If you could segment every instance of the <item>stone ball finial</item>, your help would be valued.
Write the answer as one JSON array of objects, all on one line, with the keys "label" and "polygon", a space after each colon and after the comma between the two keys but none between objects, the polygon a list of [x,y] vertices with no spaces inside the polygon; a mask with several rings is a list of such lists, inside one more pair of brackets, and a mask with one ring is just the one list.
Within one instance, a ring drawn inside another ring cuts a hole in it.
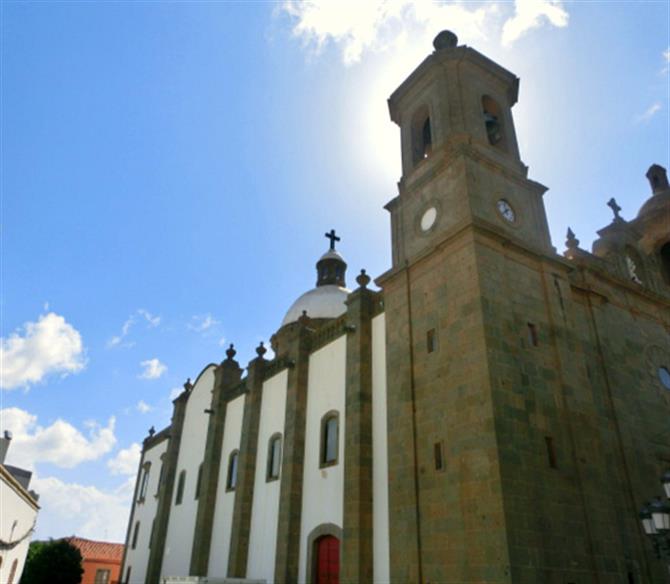
[{"label": "stone ball finial", "polygon": [[267,353],[267,349],[264,346],[264,344],[262,340],[259,345],[256,349],[256,352],[259,358],[263,358],[263,356]]},{"label": "stone ball finial", "polygon": [[227,360],[231,362],[234,358],[236,354],[236,350],[234,349],[234,345],[231,343],[229,347],[226,351]]},{"label": "stone ball finial", "polygon": [[362,288],[366,288],[369,283],[372,279],[367,274],[365,269],[361,269],[359,276],[357,276],[356,281],[359,285]]},{"label": "stone ball finial", "polygon": [[436,51],[453,48],[457,47],[458,41],[458,37],[452,32],[448,30],[443,30],[436,36],[433,42],[433,45]]}]

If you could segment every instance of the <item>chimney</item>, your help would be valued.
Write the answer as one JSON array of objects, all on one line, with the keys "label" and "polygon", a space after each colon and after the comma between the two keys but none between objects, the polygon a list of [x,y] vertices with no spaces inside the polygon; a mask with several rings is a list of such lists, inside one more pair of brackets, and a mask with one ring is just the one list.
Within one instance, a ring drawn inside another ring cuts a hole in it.
[{"label": "chimney", "polygon": [[4,464],[7,453],[10,443],[12,439],[12,435],[10,431],[5,430],[2,438],[0,438],[0,464]]}]

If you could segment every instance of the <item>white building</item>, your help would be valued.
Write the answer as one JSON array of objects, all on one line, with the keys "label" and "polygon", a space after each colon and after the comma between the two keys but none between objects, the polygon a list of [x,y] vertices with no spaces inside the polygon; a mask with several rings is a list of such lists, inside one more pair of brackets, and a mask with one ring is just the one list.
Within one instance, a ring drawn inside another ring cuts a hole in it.
[{"label": "white building", "polygon": [[17,584],[21,578],[30,541],[35,528],[39,507],[37,503],[37,497],[34,492],[28,490],[31,473],[22,469],[3,464],[11,441],[11,435],[6,431],[0,441],[0,583],[5,584]]}]

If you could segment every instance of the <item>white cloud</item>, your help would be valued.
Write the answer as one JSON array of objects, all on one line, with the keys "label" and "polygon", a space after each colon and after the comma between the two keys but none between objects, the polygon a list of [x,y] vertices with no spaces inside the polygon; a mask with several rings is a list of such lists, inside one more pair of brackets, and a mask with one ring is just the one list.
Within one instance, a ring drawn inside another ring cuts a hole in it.
[{"label": "white cloud", "polygon": [[8,462],[23,467],[33,468],[36,463],[47,462],[63,468],[72,468],[83,462],[98,459],[111,450],[116,443],[114,416],[109,419],[106,428],[92,421],[85,424],[88,430],[88,436],[69,423],[59,418],[49,426],[44,427],[37,424],[37,416],[16,407],[0,410],[0,425],[2,430],[12,431],[13,437],[8,453]]},{"label": "white cloud", "polygon": [[227,341],[225,337],[223,337],[218,341],[218,345],[222,347],[226,345],[227,343]]},{"label": "white cloud", "polygon": [[135,477],[131,476],[117,488],[109,491],[103,490],[91,485],[83,485],[75,483],[67,483],[55,477],[43,477],[35,476],[30,486],[40,495],[40,511],[35,538],[40,539],[51,537],[57,538],[74,534],[82,537],[99,540],[124,542],[134,486]]},{"label": "white cloud", "polygon": [[661,102],[655,102],[643,113],[637,116],[636,121],[639,123],[645,123],[650,121],[662,108]]},{"label": "white cloud", "polygon": [[663,50],[662,56],[664,63],[664,65],[660,72],[660,74],[667,74],[670,70],[670,47],[668,47],[664,52]]},{"label": "white cloud", "polygon": [[143,320],[147,323],[147,328],[155,328],[161,323],[161,317],[154,315],[145,309],[141,308],[130,315],[127,320],[123,323],[120,334],[110,338],[107,343],[107,347],[110,348],[121,346],[126,348],[130,348],[136,344],[131,341],[125,341],[132,328],[137,322],[138,319]]},{"label": "white cloud", "polygon": [[0,339],[0,386],[6,390],[38,383],[50,374],[57,373],[64,375],[77,372],[83,369],[85,365],[84,349],[80,333],[60,315],[51,312],[40,316],[37,322],[26,322],[21,329],[15,332],[8,337]]},{"label": "white cloud", "polygon": [[529,31],[539,27],[548,22],[549,24],[560,28],[568,25],[569,16],[560,0],[515,0],[515,12],[514,16],[506,21],[503,26],[501,43],[507,47],[517,40]]},{"label": "white cloud", "polygon": [[497,13],[497,6],[492,2],[487,2],[471,8],[462,3],[438,3],[431,0],[368,0],[345,9],[340,2],[332,0],[318,0],[311,2],[302,2],[294,0],[286,0],[280,8],[295,22],[292,31],[295,36],[301,38],[304,44],[318,52],[330,41],[341,46],[343,62],[348,65],[358,62],[366,51],[379,51],[403,41],[408,30],[417,26],[424,30],[430,28],[431,35],[446,27],[456,32],[463,38],[481,38],[485,36],[484,28],[488,17]]},{"label": "white cloud", "polygon": [[152,407],[143,400],[141,400],[137,403],[136,407],[137,411],[138,411],[143,414],[147,413],[153,409]]},{"label": "white cloud", "polygon": [[159,361],[156,357],[152,359],[146,360],[141,362],[140,366],[144,368],[143,372],[138,376],[143,379],[157,379],[161,377],[167,370],[167,366]]},{"label": "white cloud", "polygon": [[[341,48],[343,61],[347,66],[360,61],[365,52],[378,51],[403,43],[409,34],[433,35],[445,28],[453,31],[463,40],[485,39],[493,35],[500,27],[500,6],[508,4],[491,1],[478,3],[452,2],[436,2],[432,0],[368,0],[347,8],[336,0],[316,0],[309,2],[294,0],[285,0],[279,9],[289,16],[293,24],[292,31],[294,36],[300,38],[305,46],[317,53],[331,41]],[[508,46],[528,31],[546,22],[557,27],[565,27],[568,22],[568,14],[560,0],[515,0],[513,16],[505,21],[502,28],[502,43]]]},{"label": "white cloud", "polygon": [[178,397],[184,390],[184,388],[182,387],[174,387],[170,392],[169,397],[170,401],[172,401]]},{"label": "white cloud", "polygon": [[113,475],[135,475],[137,471],[141,455],[141,447],[139,443],[133,443],[128,448],[119,450],[115,457],[108,460],[107,465],[108,468]]},{"label": "white cloud", "polygon": [[210,313],[203,315],[196,315],[191,318],[192,322],[187,325],[189,329],[193,330],[197,332],[203,332],[209,329],[220,322],[213,317]]}]

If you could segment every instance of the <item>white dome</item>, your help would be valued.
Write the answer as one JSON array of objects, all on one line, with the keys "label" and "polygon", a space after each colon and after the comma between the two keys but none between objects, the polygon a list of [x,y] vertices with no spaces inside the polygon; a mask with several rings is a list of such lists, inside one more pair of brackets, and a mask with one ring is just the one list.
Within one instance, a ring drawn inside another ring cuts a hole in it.
[{"label": "white dome", "polygon": [[300,296],[289,309],[281,324],[283,326],[296,321],[302,316],[304,310],[309,318],[335,318],[343,314],[346,310],[345,302],[351,290],[335,285],[324,285],[315,288]]}]

